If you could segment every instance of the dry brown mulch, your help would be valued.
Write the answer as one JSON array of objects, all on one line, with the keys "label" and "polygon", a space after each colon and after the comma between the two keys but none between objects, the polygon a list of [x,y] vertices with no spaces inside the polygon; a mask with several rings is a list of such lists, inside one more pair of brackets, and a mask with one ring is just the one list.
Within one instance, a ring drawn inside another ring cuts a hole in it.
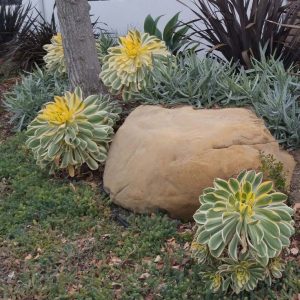
[{"label": "dry brown mulch", "polygon": [[300,150],[295,150],[297,151],[293,151],[292,155],[294,156],[294,160],[295,159],[297,164],[295,168],[291,184],[291,192],[290,196],[293,203],[300,203]]},{"label": "dry brown mulch", "polygon": [[18,78],[12,78],[10,79],[4,80],[4,81],[0,83],[0,143],[2,143],[6,138],[12,134],[10,121],[9,123],[10,118],[9,114],[6,112],[2,104],[3,94],[7,92],[12,86],[14,86]]},{"label": "dry brown mulch", "polygon": [[300,150],[297,150],[292,153],[295,159],[297,164],[295,168],[291,184],[291,188],[290,199],[292,203],[293,207],[295,211],[294,219],[295,223],[295,234],[292,239],[290,249],[291,253],[299,263],[300,265]]}]

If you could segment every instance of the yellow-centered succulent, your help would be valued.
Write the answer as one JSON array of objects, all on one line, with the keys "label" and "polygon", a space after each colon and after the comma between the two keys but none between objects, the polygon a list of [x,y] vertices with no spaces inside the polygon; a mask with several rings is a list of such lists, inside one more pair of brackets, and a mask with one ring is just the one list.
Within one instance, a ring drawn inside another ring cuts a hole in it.
[{"label": "yellow-centered succulent", "polygon": [[289,239],[294,231],[292,218],[293,210],[284,203],[288,197],[284,194],[274,191],[272,181],[262,182],[263,174],[252,171],[248,172],[244,171],[236,179],[232,178],[228,181],[220,179],[215,179],[213,188],[206,189],[200,198],[201,206],[199,210],[195,213],[194,218],[199,227],[197,233],[196,241],[201,244],[207,244],[212,256],[219,257],[227,246],[229,256],[233,259],[238,260],[240,254],[251,251],[263,265],[267,265],[269,259],[278,256],[282,249],[290,244]]},{"label": "yellow-centered succulent", "polygon": [[[284,248],[290,245],[290,238],[294,232],[292,216],[293,210],[284,203],[288,199],[285,194],[274,191],[273,183],[269,181],[263,182],[263,174],[252,171],[243,171],[236,177],[228,180],[216,179],[212,188],[207,188],[200,197],[201,207],[196,211],[194,218],[198,227],[192,246],[192,252],[200,264],[204,264],[218,273],[223,277],[222,290],[227,290],[230,285],[237,294],[243,290],[253,290],[259,280],[263,280],[267,276],[277,278],[281,276],[283,265],[280,260],[276,259]],[[209,279],[211,289],[215,291],[220,285],[217,277],[213,280]]]},{"label": "yellow-centered succulent", "polygon": [[84,110],[85,106],[84,102],[80,99],[78,97],[75,93],[67,95],[70,97],[62,96],[56,96],[53,103],[47,104],[40,114],[39,119],[44,120],[56,125],[61,125],[66,123],[70,123],[75,121],[77,117],[83,117],[79,114]]},{"label": "yellow-centered succulent", "polygon": [[131,30],[125,37],[120,37],[118,46],[109,48],[108,53],[109,53],[104,59],[104,64],[100,76],[105,85],[111,88],[114,93],[118,93],[122,92],[125,99],[128,98],[131,91],[137,92],[145,85],[145,77],[149,71],[153,68],[154,61],[161,59],[170,55],[170,53],[167,49],[165,43],[154,36],[152,36],[147,33],[141,33],[136,30]]},{"label": "yellow-centered succulent", "polygon": [[61,33],[57,33],[57,35],[53,36],[51,40],[51,44],[44,45],[44,47],[43,47],[47,52],[48,53],[44,56],[44,60],[46,64],[47,69],[51,72],[65,73],[66,71],[66,65],[65,61],[63,44],[62,39],[62,35]]},{"label": "yellow-centered succulent", "polygon": [[68,169],[70,176],[74,176],[76,169],[79,169],[82,164],[86,163],[90,169],[94,170],[98,168],[99,164],[106,161],[108,146],[113,134],[113,126],[118,117],[118,110],[114,111],[113,105],[108,97],[97,95],[90,96],[83,100],[81,89],[77,88],[74,93],[66,92],[64,96],[59,97],[55,97],[54,101],[46,104],[32,123],[28,127],[27,133],[29,137],[26,143],[29,148],[31,148],[38,163],[41,167],[49,167],[52,174],[56,169]]}]

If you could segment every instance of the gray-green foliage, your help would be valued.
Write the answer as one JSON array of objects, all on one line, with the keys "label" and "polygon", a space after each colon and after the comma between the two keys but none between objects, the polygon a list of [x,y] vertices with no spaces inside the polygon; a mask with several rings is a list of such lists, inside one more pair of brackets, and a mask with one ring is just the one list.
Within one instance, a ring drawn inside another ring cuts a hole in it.
[{"label": "gray-green foliage", "polygon": [[212,59],[200,59],[195,55],[192,54],[185,57],[170,57],[166,64],[159,62],[155,64],[150,76],[148,76],[146,86],[140,93],[136,93],[131,96],[136,99],[145,103],[152,104],[161,104],[171,106],[182,104],[192,105],[198,108],[210,107],[223,102],[227,102],[227,97],[221,84],[221,82],[230,77],[234,73],[235,67],[229,64],[221,64]]},{"label": "gray-green foliage", "polygon": [[251,100],[257,114],[265,120],[267,126],[277,140],[281,143],[291,148],[300,147],[300,105],[299,101],[300,93],[300,73],[293,73],[293,67],[285,71],[283,63],[279,60],[271,59],[268,61],[253,61],[253,70],[250,71],[249,75],[251,80],[255,79],[256,84],[253,83],[253,87],[255,92]]},{"label": "gray-green foliage", "polygon": [[289,147],[300,147],[300,108],[299,104],[300,88],[295,94],[290,92],[288,79],[283,86],[279,82],[274,85],[274,88],[268,88],[262,95],[261,101],[257,101],[253,103],[257,114],[262,117],[263,117],[270,131],[279,142],[285,144]]},{"label": "gray-green foliage", "polygon": [[139,93],[134,94],[133,98],[146,104],[161,104],[167,106],[173,106],[185,104],[192,105],[197,108],[208,108],[216,106],[252,106],[258,115],[264,119],[268,128],[279,142],[290,148],[300,147],[300,106],[299,102],[300,90],[300,73],[294,73],[293,67],[285,71],[283,63],[278,59],[272,58],[259,61],[252,59],[252,69],[248,70],[241,69],[236,72],[236,66],[227,62],[219,62],[211,58],[199,58],[194,54],[190,54],[184,57],[178,57],[174,60],[170,59],[168,65],[156,64],[151,74],[147,80],[146,88]]},{"label": "gray-green foliage", "polygon": [[31,73],[26,73],[21,77],[21,81],[9,92],[5,95],[4,102],[5,109],[11,114],[10,122],[13,124],[16,131],[20,131],[27,127],[28,124],[35,118],[37,113],[41,108],[43,104],[53,100],[54,96],[59,96],[68,88],[68,81],[65,76],[51,73],[38,67]]}]

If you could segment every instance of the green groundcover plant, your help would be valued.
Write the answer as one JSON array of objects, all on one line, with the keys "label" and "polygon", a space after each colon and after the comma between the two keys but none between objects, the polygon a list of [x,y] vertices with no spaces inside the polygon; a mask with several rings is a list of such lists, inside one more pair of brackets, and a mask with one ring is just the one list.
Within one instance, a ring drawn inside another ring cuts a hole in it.
[{"label": "green groundcover plant", "polygon": [[284,168],[284,164],[276,159],[272,154],[265,154],[264,152],[260,152],[260,161],[261,163],[260,170],[264,175],[264,177],[268,179],[273,181],[275,189],[277,190],[285,193],[288,191],[287,172],[285,172]]},{"label": "green groundcover plant", "polygon": [[290,238],[294,233],[292,217],[294,211],[284,203],[287,199],[286,194],[275,192],[271,181],[263,182],[263,174],[252,171],[243,171],[236,178],[232,178],[227,181],[220,179],[215,179],[213,188],[206,189],[200,197],[201,206],[197,211],[194,216],[198,229],[192,247],[195,256],[200,264],[209,265],[208,270],[203,273],[209,287],[214,292],[220,290],[226,291],[230,288],[237,294],[244,290],[251,291],[257,286],[258,282],[267,279],[271,283],[273,278],[280,278],[285,265],[280,257],[282,250],[290,244]]}]

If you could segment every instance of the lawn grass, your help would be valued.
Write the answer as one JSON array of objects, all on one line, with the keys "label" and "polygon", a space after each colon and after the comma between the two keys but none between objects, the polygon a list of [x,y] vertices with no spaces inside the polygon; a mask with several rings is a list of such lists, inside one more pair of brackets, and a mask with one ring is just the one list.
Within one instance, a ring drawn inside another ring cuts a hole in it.
[{"label": "lawn grass", "polygon": [[255,292],[242,294],[237,296],[207,293],[200,274],[201,268],[190,258],[189,246],[193,236],[192,224],[183,224],[164,215],[135,215],[114,206],[95,181],[89,180],[84,181],[50,177],[46,172],[40,170],[35,164],[31,154],[24,145],[24,134],[19,134],[0,145],[0,299],[103,299],[107,300],[114,299],[291,299],[293,295],[299,292],[299,271],[294,262],[290,262],[283,278],[277,281],[271,288],[264,284],[260,285]]}]

